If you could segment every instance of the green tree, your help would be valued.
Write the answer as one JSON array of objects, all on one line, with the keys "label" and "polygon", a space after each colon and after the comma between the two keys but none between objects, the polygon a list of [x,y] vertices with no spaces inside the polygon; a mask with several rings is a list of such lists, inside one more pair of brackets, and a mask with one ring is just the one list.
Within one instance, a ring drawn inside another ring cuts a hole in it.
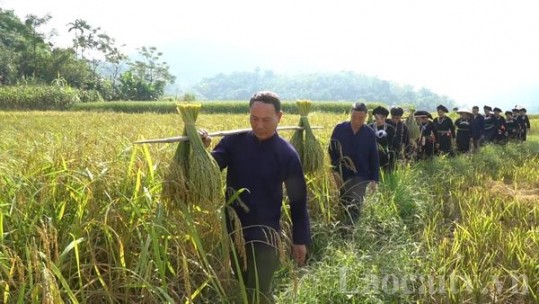
[{"label": "green tree", "polygon": [[112,78],[109,80],[114,84],[119,74],[118,68],[114,68],[127,58],[115,45],[115,39],[106,34],[100,27],[93,27],[86,21],[81,19],[78,19],[68,24],[68,32],[73,32],[75,36],[73,39],[73,47],[82,60],[86,60],[92,73],[91,81],[87,82],[84,88],[99,89],[103,80],[101,79],[103,72],[106,72],[112,65],[113,69]]},{"label": "green tree", "polygon": [[10,84],[16,82],[18,75],[18,65],[21,51],[25,49],[25,41],[23,33],[26,31],[26,28],[15,15],[13,11],[5,11],[0,8],[0,84]]},{"label": "green tree", "polygon": [[44,35],[38,31],[38,27],[46,23],[50,19],[50,15],[40,18],[34,15],[29,15],[24,23],[16,16],[13,11],[5,11],[0,8],[0,82],[7,84],[12,84],[17,82],[21,77],[28,78],[35,78],[39,80],[43,75],[38,70],[38,62],[44,62],[49,54],[50,46],[44,42]]},{"label": "green tree", "polygon": [[164,89],[167,83],[173,84],[176,76],[170,75],[168,63],[161,61],[162,53],[157,51],[156,47],[143,47],[139,49],[140,59],[129,63],[130,69],[120,77],[121,85],[121,91],[124,98],[132,100],[156,100],[164,95]]},{"label": "green tree", "polygon": [[29,30],[31,47],[32,69],[33,70],[32,74],[42,79],[43,75],[41,70],[43,67],[44,63],[47,59],[49,54],[50,49],[50,45],[46,44],[45,39],[45,35],[39,31],[39,27],[45,25],[52,17],[48,14],[43,17],[39,17],[35,15],[31,14],[26,16],[25,24]]}]

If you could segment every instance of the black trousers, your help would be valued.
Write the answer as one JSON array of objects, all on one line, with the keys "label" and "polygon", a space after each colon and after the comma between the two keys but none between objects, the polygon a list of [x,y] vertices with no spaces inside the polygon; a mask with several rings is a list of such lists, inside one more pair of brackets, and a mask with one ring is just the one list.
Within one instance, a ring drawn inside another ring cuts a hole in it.
[{"label": "black trousers", "polygon": [[354,225],[358,220],[360,216],[363,203],[367,187],[370,181],[357,176],[350,179],[348,179],[340,189],[340,202],[343,207],[345,211],[345,217],[343,221],[344,225]]}]

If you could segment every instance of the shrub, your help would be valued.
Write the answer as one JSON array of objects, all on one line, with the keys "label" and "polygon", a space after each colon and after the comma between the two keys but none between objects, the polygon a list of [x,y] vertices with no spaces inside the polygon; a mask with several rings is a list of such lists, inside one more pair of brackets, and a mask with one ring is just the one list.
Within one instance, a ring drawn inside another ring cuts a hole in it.
[{"label": "shrub", "polygon": [[58,110],[65,109],[76,103],[80,102],[79,91],[67,86],[61,86],[55,85],[51,86],[39,85],[33,86],[10,86],[0,87],[0,109],[11,110]]},{"label": "shrub", "polygon": [[80,101],[84,103],[89,102],[103,102],[104,100],[100,93],[96,90],[91,89],[89,90],[81,90],[79,91],[79,95]]}]

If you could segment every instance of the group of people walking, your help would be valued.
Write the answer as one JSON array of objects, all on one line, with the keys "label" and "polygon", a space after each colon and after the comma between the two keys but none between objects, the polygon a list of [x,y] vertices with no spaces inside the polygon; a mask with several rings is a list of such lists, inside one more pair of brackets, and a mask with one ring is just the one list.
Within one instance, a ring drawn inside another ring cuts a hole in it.
[{"label": "group of people walking", "polygon": [[[291,234],[291,254],[299,266],[306,263],[307,247],[311,242],[310,222],[307,206],[307,184],[299,155],[292,145],[277,133],[277,127],[283,114],[279,95],[270,91],[255,92],[249,102],[251,132],[224,136],[214,148],[211,153],[220,168],[227,170],[226,227],[231,240],[239,234],[245,245],[236,245],[243,248],[233,270],[235,277],[246,287],[248,303],[272,303],[272,282],[274,274],[280,267],[278,244],[283,199],[284,195],[283,184],[289,201],[289,213],[292,221]],[[434,118],[427,111],[415,111],[411,117],[417,119],[413,130],[401,120],[404,110],[397,107],[389,109],[378,107],[372,111],[374,122],[367,124],[368,110],[364,103],[353,103],[350,114],[350,120],[339,123],[334,128],[328,149],[335,181],[341,192],[340,200],[349,215],[346,221],[353,225],[360,215],[360,209],[367,189],[375,190],[382,172],[392,170],[396,160],[416,157],[421,159],[440,153],[453,153],[453,139],[457,138],[457,151],[465,152],[486,142],[501,143],[511,139],[526,140],[526,133],[531,128],[524,109],[515,109],[502,117],[500,109],[485,107],[485,115],[479,114],[476,106],[473,111],[459,110],[460,118],[453,122],[447,115],[447,107],[438,106],[438,117]],[[211,138],[206,130],[199,130],[205,146],[210,146]]]},{"label": "group of people walking", "polygon": [[477,151],[481,145],[488,143],[504,144],[508,142],[514,142],[525,141],[530,128],[530,122],[525,108],[517,107],[505,112],[505,117],[501,115],[502,111],[498,106],[493,108],[487,105],[483,106],[484,114],[479,114],[479,106],[474,106],[471,111],[467,109],[457,109],[456,112],[461,116],[453,122],[451,118],[446,115],[449,111],[444,105],[437,106],[438,117],[433,119],[431,115],[425,111],[418,111],[413,114],[420,120],[420,135],[418,143],[418,153],[417,155],[419,159],[426,159],[438,154],[454,155],[456,153],[465,153],[471,151]]},{"label": "group of people walking", "polygon": [[480,146],[487,143],[504,144],[508,142],[525,141],[530,128],[530,123],[524,107],[517,107],[505,112],[505,117],[501,115],[502,110],[497,107],[483,106],[484,114],[479,114],[479,107],[475,106],[471,109],[456,109],[460,117],[454,121],[448,116],[449,110],[443,104],[437,107],[438,117],[434,118],[428,111],[414,111],[405,121],[401,120],[405,110],[399,107],[386,108],[379,106],[372,110],[373,123],[366,123],[368,112],[365,103],[356,103],[352,105],[350,120],[337,124],[332,133],[328,150],[336,183],[341,192],[341,201],[348,213],[347,220],[353,223],[358,217],[365,193],[368,186],[375,187],[379,180],[381,172],[391,172],[395,167],[398,160],[414,160],[429,159],[436,155],[453,155],[478,150]]},{"label": "group of people walking", "polygon": [[[511,111],[507,111],[502,115],[502,110],[497,107],[493,108],[487,105],[483,106],[484,114],[480,114],[478,105],[470,109],[456,109],[459,116],[454,122],[448,115],[449,111],[444,105],[438,105],[437,111],[438,116],[434,118],[428,111],[416,111],[412,113],[415,123],[411,124],[410,118],[405,122],[401,120],[405,110],[399,107],[393,107],[389,110],[381,106],[372,109],[373,122],[367,125],[375,132],[380,167],[385,171],[391,171],[395,166],[397,159],[427,159],[437,155],[453,155],[478,150],[481,145],[488,143],[504,144],[508,142],[514,142],[525,141],[530,128],[530,122],[525,108],[516,106]],[[420,131],[414,134],[414,127]]]}]

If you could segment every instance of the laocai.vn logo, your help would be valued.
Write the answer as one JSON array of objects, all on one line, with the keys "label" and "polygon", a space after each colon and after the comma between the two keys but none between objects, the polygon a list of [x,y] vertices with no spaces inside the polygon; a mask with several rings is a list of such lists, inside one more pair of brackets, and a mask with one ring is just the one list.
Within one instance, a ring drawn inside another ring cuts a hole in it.
[{"label": "laocai.vn logo", "polygon": [[433,274],[407,274],[403,275],[389,274],[364,274],[359,277],[356,273],[351,277],[351,272],[346,268],[340,268],[339,287],[341,293],[352,295],[357,294],[367,295],[371,294],[402,294],[409,295],[416,294],[420,295],[449,294],[469,294],[479,292],[484,295],[511,294],[519,294],[524,295],[529,293],[531,288],[529,284],[528,278],[525,274],[512,273],[502,276],[490,276],[488,279],[482,278],[481,279],[455,273],[446,276]]}]

